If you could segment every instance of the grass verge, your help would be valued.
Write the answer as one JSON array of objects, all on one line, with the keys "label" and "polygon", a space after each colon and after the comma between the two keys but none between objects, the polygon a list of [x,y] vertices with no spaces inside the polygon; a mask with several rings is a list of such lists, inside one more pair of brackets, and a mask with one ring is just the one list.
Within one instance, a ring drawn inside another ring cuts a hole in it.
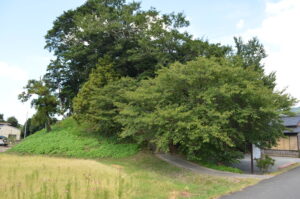
[{"label": "grass verge", "polygon": [[239,174],[243,173],[243,171],[237,168],[231,167],[224,165],[218,165],[210,163],[204,162],[196,162],[199,164],[202,166],[203,166],[213,169],[223,171],[235,173],[241,173]]}]

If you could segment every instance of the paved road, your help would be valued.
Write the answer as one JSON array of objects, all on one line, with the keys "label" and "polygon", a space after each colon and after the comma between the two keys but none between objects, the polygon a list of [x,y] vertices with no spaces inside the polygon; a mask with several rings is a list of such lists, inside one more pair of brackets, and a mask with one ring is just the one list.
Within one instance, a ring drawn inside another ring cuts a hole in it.
[{"label": "paved road", "polygon": [[235,173],[220,171],[216,170],[207,168],[191,162],[187,161],[176,155],[164,154],[156,154],[157,157],[165,161],[178,167],[184,168],[192,171],[198,173],[210,175],[221,176],[227,177],[244,178],[253,178],[266,179],[271,177],[273,176],[267,175],[261,175],[241,174]]},{"label": "paved road", "polygon": [[[276,157],[272,156],[273,159],[275,159],[275,164],[269,169],[269,173],[270,172],[278,171],[280,167],[284,166],[285,165],[291,165],[291,164],[300,162],[300,158],[282,157]],[[244,155],[246,156],[242,159],[241,159],[239,163],[232,165],[232,166],[240,169],[246,173],[251,173],[251,163],[250,156],[248,155]],[[257,167],[254,168],[255,173],[259,174],[261,173]],[[256,164],[255,160],[254,163]]]},{"label": "paved road", "polygon": [[264,180],[257,184],[253,186],[247,188],[239,192],[234,193],[234,194],[222,197],[220,198],[223,199],[299,199],[300,197],[300,167],[298,167],[294,169],[282,174],[269,179]]}]

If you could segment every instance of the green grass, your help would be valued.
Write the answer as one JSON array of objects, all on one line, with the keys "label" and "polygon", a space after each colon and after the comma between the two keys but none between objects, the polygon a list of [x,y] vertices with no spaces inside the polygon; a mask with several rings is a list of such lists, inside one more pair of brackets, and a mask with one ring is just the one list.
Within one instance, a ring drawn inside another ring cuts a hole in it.
[{"label": "green grass", "polygon": [[27,155],[5,154],[0,154],[0,169],[2,174],[0,176],[0,199],[70,199],[94,199],[98,198],[105,199],[178,199],[182,198],[199,199],[206,199],[215,198],[221,195],[236,191],[259,181],[256,179],[241,179],[225,177],[220,177],[197,174],[171,165],[158,159],[150,153],[142,152],[130,157],[117,159],[109,158],[98,160],[71,159],[59,157],[51,157],[39,155],[31,156]]},{"label": "green grass", "polygon": [[204,162],[196,162],[199,164],[206,167],[217,170],[229,172],[238,173],[243,173],[240,169],[231,167],[224,165],[218,165],[210,163]]},{"label": "green grass", "polygon": [[71,157],[82,158],[97,158],[110,157],[117,158],[130,156],[136,154],[138,151],[138,145],[130,143],[119,143],[114,139],[104,138],[94,134],[86,132],[84,127],[77,124],[72,118],[68,118],[54,125],[52,131],[47,133],[45,130],[40,131],[30,136],[25,139],[20,143],[9,150],[9,152],[13,152],[29,154],[41,154],[50,155]]}]

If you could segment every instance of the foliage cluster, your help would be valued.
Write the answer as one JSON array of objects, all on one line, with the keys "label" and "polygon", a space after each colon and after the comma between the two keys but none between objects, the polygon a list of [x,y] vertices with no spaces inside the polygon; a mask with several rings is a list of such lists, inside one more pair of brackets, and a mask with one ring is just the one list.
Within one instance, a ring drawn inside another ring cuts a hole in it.
[{"label": "foliage cluster", "polygon": [[263,155],[265,156],[260,157],[262,158],[256,159],[256,165],[260,170],[260,171],[264,173],[268,171],[273,165],[274,167],[275,162],[276,161],[267,155]]},{"label": "foliage cluster", "polygon": [[32,135],[28,137],[19,144],[15,146],[8,151],[13,152],[33,154],[38,154],[55,155],[71,157],[84,158],[90,158],[113,157],[117,158],[129,156],[137,153],[139,147],[135,144],[125,143],[118,143],[116,139],[109,139],[102,137],[96,136],[92,134],[83,134],[84,127],[77,125],[75,121],[71,117],[54,125],[53,129],[50,134],[43,130]]},{"label": "foliage cluster", "polygon": [[[23,102],[27,102],[30,98],[34,98],[31,100],[31,104],[37,111],[32,118],[32,122],[35,123],[35,126],[39,126],[44,125],[48,133],[51,129],[51,123],[53,122],[53,118],[56,113],[58,113],[58,101],[54,94],[53,94],[49,88],[49,87],[45,81],[41,80],[29,80],[26,86],[24,87],[25,91],[24,91],[17,97]],[[35,98],[33,97],[38,96]]]},{"label": "foliage cluster", "polygon": [[[145,145],[154,143],[158,150],[167,151],[175,149],[185,154],[190,158],[218,162],[229,163],[241,157],[240,149],[250,142],[262,147],[269,147],[275,144],[277,139],[282,136],[283,127],[280,115],[288,112],[294,101],[290,96],[279,91],[275,91],[265,84],[263,72],[255,70],[251,67],[243,68],[240,62],[225,58],[199,58],[195,61],[191,61],[186,64],[176,63],[167,68],[160,69],[155,78],[147,79],[135,84],[133,79],[122,78],[97,89],[89,98],[89,108],[79,109],[81,101],[75,101],[75,112],[80,121],[88,121],[91,125],[99,128],[101,132],[135,140],[138,144]],[[108,124],[117,128],[112,131],[105,130]]]},{"label": "foliage cluster", "polygon": [[142,79],[146,77],[153,77],[157,69],[164,67],[176,61],[185,62],[193,59],[198,56],[223,56],[228,53],[230,48],[219,44],[210,44],[209,42],[195,39],[189,34],[180,30],[190,25],[182,13],[175,14],[175,13],[166,14],[158,12],[156,9],[142,10],[139,2],[125,2],[125,0],[88,0],[86,3],[74,10],[70,10],[64,13],[55,20],[52,29],[49,30],[46,36],[46,47],[49,51],[53,52],[56,58],[49,64],[45,78],[53,90],[59,90],[58,96],[60,100],[64,110],[72,109],[72,100],[77,94],[82,85],[88,80],[90,74],[103,59],[110,59],[111,65],[110,73],[116,74],[118,76],[127,76]]},{"label": "foliage cluster", "polygon": [[0,122],[6,122],[10,124],[11,126],[19,128],[20,126],[20,125],[17,119],[15,119],[17,118],[13,116],[9,117],[5,120],[4,118],[4,114],[0,114]]}]

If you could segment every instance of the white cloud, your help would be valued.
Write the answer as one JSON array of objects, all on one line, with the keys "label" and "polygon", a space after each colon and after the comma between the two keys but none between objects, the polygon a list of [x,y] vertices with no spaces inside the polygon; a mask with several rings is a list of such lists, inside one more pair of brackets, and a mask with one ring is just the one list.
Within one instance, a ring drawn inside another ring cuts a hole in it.
[{"label": "white cloud", "polygon": [[244,28],[245,22],[243,19],[240,19],[236,25],[237,30],[238,29],[240,29]]},{"label": "white cloud", "polygon": [[266,1],[266,18],[262,22],[260,27],[246,31],[242,36],[243,38],[248,39],[256,35],[264,45],[267,51],[268,56],[265,63],[266,72],[276,71],[278,87],[280,89],[288,87],[288,92],[299,99],[300,99],[300,80],[299,76],[300,72],[299,52],[300,42],[300,26],[299,22],[300,16],[300,0],[282,0],[275,3]]},{"label": "white cloud", "polygon": [[13,66],[5,62],[1,62],[0,60],[0,78],[3,78],[13,80],[27,80],[28,78],[28,76],[26,72],[19,67]]}]

